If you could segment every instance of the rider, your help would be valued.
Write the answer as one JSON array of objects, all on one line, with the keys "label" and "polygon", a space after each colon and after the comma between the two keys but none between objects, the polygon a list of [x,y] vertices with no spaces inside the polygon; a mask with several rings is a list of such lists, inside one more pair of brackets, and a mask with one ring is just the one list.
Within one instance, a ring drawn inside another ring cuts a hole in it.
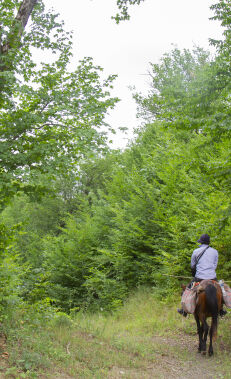
[{"label": "rider", "polygon": [[[199,282],[206,279],[209,279],[217,281],[216,274],[216,269],[218,261],[218,251],[213,248],[209,246],[210,242],[210,238],[208,234],[202,234],[198,242],[201,244],[199,248],[195,249],[191,257],[191,268],[196,265],[196,272],[195,276],[188,286],[188,288],[191,288],[194,282]],[[182,309],[179,309],[176,311],[186,317],[187,313]],[[224,316],[227,312],[221,308],[220,312],[220,316]],[[197,264],[197,258],[203,251],[203,253]]]}]

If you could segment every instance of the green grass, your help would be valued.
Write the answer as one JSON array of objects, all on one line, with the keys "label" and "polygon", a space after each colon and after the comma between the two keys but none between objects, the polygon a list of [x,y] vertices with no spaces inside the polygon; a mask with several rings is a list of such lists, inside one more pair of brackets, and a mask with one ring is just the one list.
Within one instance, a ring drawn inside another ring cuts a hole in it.
[{"label": "green grass", "polygon": [[201,357],[197,352],[197,343],[196,326],[193,316],[184,319],[175,311],[180,301],[180,296],[169,304],[162,303],[150,290],[142,289],[128,299],[122,308],[112,314],[92,314],[80,312],[71,318],[61,313],[53,317],[48,317],[46,322],[40,314],[39,321],[36,317],[36,312],[25,321],[22,316],[18,315],[17,328],[8,330],[8,342],[7,346],[9,354],[8,366],[3,377],[20,378],[112,378],[146,378],[187,377],[198,372],[201,377],[230,378],[231,368],[230,358],[231,346],[231,316],[230,312],[220,323],[218,330],[218,339],[214,346],[215,353],[213,358]]}]

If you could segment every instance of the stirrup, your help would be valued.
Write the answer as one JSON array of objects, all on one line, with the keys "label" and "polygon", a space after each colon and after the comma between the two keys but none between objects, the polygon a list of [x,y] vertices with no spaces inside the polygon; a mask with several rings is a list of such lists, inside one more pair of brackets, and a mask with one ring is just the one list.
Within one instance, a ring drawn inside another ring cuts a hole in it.
[{"label": "stirrup", "polygon": [[223,309],[222,309],[219,311],[219,315],[222,317],[226,315],[227,313],[227,311]]}]

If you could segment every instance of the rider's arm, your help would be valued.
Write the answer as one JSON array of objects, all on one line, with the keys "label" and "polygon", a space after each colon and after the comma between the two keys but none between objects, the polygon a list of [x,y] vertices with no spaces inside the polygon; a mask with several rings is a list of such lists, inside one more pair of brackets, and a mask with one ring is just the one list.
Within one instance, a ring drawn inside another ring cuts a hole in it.
[{"label": "rider's arm", "polygon": [[214,260],[214,269],[218,268],[217,267],[218,261],[218,253],[219,252],[215,251]]},{"label": "rider's arm", "polygon": [[196,255],[195,251],[194,251],[191,257],[191,267],[193,267],[196,263]]}]

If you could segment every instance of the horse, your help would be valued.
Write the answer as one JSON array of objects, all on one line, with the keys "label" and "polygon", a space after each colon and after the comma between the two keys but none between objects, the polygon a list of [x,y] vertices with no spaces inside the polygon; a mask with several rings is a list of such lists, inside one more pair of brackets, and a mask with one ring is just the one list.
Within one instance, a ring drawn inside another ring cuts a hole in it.
[{"label": "horse", "polygon": [[[201,354],[206,355],[206,345],[208,333],[209,333],[210,339],[208,354],[211,356],[213,355],[213,338],[215,338],[217,334],[218,321],[218,317],[220,310],[222,307],[222,291],[220,285],[216,281],[210,280],[204,280],[197,286],[197,295],[196,306],[195,310],[194,315],[197,325],[197,330],[199,337],[199,345],[198,350]],[[210,329],[206,321],[208,317],[212,318]]]}]

